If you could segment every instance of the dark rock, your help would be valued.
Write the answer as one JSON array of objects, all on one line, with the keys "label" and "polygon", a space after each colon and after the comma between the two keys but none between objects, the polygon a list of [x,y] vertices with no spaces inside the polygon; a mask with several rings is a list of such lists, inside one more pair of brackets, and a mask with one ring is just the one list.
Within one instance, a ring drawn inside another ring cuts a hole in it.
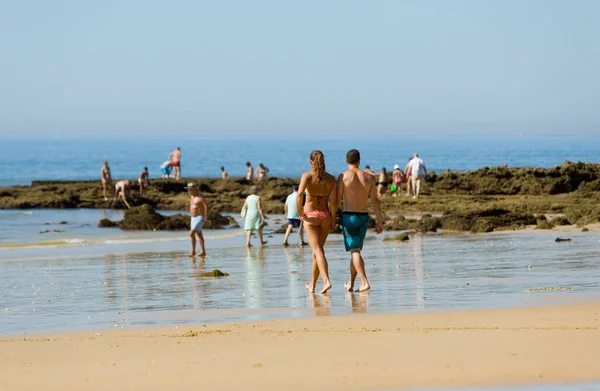
[{"label": "dark rock", "polygon": [[581,232],[589,232],[589,229],[585,227],[584,227]]},{"label": "dark rock", "polygon": [[143,205],[138,207],[133,207],[125,212],[123,220],[119,224],[120,228],[124,230],[151,230],[158,229],[159,225],[166,218],[159,214],[149,205]]},{"label": "dark rock", "polygon": [[482,232],[491,232],[499,228],[515,228],[529,225],[533,225],[537,223],[535,218],[532,214],[519,213],[497,208],[492,208],[483,210],[462,212],[446,212],[442,218],[442,228],[446,230],[457,231],[470,231],[475,233]]},{"label": "dark rock", "polygon": [[571,242],[571,239],[569,238],[557,238],[556,237],[555,242],[559,243],[560,242]]},{"label": "dark rock", "polygon": [[158,224],[156,230],[168,230],[172,231],[181,230],[190,230],[191,226],[190,225],[190,216],[181,214],[175,214],[177,215],[165,216],[162,222]]},{"label": "dark rock", "polygon": [[549,222],[555,226],[561,226],[570,225],[570,224],[569,220],[565,217],[561,216],[559,216],[554,218]]},{"label": "dark rock", "polygon": [[540,229],[549,230],[554,228],[554,225],[551,223],[545,220],[540,220],[537,225],[536,228],[536,229]]},{"label": "dark rock", "polygon": [[401,234],[386,238],[382,241],[408,241],[409,239],[409,235],[406,233],[401,233]]},{"label": "dark rock", "polygon": [[108,219],[101,219],[98,225],[99,228],[114,228],[119,227],[119,223],[118,222],[114,222]]},{"label": "dark rock", "polygon": [[211,272],[202,273],[201,276],[202,277],[225,277],[230,275],[227,273],[225,273],[217,269],[216,269]]}]

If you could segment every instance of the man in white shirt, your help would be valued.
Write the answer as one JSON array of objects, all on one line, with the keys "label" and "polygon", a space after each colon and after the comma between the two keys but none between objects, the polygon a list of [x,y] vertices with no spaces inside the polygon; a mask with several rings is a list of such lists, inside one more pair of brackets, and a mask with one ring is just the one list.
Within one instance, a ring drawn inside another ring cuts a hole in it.
[{"label": "man in white shirt", "polygon": [[409,162],[411,171],[411,176],[413,195],[412,199],[417,199],[419,195],[420,191],[421,180],[427,175],[427,169],[422,159],[420,159],[417,153],[415,153],[413,159]]},{"label": "man in white shirt", "polygon": [[300,244],[304,246],[304,245],[308,244],[303,241],[303,227],[300,220],[300,216],[298,215],[297,210],[296,204],[298,193],[298,187],[294,186],[293,191],[294,192],[287,196],[285,204],[285,213],[288,220],[288,226],[286,231],[284,240],[283,244],[285,247],[289,246],[288,239],[290,235],[293,228],[299,228],[299,234]]}]

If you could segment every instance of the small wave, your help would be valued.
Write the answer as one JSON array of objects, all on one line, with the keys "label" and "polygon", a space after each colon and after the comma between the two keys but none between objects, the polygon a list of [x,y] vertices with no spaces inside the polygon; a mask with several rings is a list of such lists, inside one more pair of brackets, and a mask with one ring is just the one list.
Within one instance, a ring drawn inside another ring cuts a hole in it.
[{"label": "small wave", "polygon": [[[5,250],[14,250],[39,248],[60,247],[68,247],[102,245],[136,244],[153,243],[161,242],[162,243],[186,241],[190,239],[184,233],[180,236],[176,237],[160,237],[150,236],[138,237],[109,237],[87,238],[77,238],[35,241],[31,242],[14,242],[0,243],[0,251]],[[240,236],[240,230],[234,230],[230,231],[223,231],[218,234],[207,235],[205,230],[205,238],[208,240],[215,240],[231,238],[236,236]]]}]

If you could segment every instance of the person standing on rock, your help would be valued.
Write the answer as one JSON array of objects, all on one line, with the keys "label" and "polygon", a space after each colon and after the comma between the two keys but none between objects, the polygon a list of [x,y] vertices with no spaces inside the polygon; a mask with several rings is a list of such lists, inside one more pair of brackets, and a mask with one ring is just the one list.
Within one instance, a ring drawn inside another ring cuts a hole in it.
[{"label": "person standing on rock", "polygon": [[291,233],[293,228],[299,228],[299,242],[302,246],[306,245],[303,238],[303,226],[301,223],[299,214],[298,214],[296,205],[297,201],[298,191],[298,186],[293,186],[293,192],[287,196],[285,203],[285,212],[288,222],[287,230],[286,230],[283,244],[285,247],[289,246],[288,239]]},{"label": "person standing on rock", "polygon": [[248,248],[253,246],[250,243],[252,232],[257,229],[261,247],[268,242],[263,240],[263,230],[265,218],[260,197],[256,194],[258,190],[257,186],[250,186],[250,194],[247,198],[242,208],[242,217],[245,217],[245,223],[244,228],[247,233],[247,240],[246,245]]},{"label": "person standing on rock", "polygon": [[248,160],[246,163],[247,169],[246,180],[251,181],[253,178],[254,171],[252,166],[250,162]]},{"label": "person standing on rock", "polygon": [[101,169],[101,181],[102,183],[104,200],[108,202],[108,195],[107,191],[108,187],[112,186],[112,181],[110,169],[108,165],[108,161],[105,160]]},{"label": "person standing on rock", "polygon": [[181,154],[180,147],[177,147],[168,157],[171,161],[171,165],[174,169],[174,174],[175,180],[180,180],[181,176]]},{"label": "person standing on rock", "polygon": [[394,197],[396,197],[401,191],[401,185],[403,181],[404,177],[404,175],[398,164],[395,164],[394,167],[392,174],[392,182],[391,193],[392,191]]},{"label": "person standing on rock", "polygon": [[148,187],[149,181],[149,175],[148,168],[144,166],[144,169],[138,178],[139,188],[140,195],[143,194],[143,189]]},{"label": "person standing on rock", "polygon": [[417,153],[415,153],[409,164],[410,164],[413,196],[413,199],[417,199],[419,197],[421,182],[427,174],[427,169],[422,159],[420,159]]},{"label": "person standing on rock", "polygon": [[366,276],[365,265],[361,253],[365,236],[368,228],[369,218],[367,203],[370,198],[376,213],[377,221],[377,234],[383,232],[383,222],[381,209],[373,176],[360,169],[360,154],[358,150],[352,149],[346,154],[346,161],[349,169],[338,177],[337,206],[343,200],[342,229],[346,251],[351,253],[350,268],[350,280],[344,285],[349,292],[354,291],[354,285],[357,274],[361,280],[361,287],[357,290],[360,292],[370,290],[370,285]]},{"label": "person standing on rock", "polygon": [[190,235],[192,250],[188,256],[192,257],[196,256],[196,238],[197,236],[200,247],[200,254],[197,255],[201,257],[206,257],[205,243],[202,230],[203,225],[208,222],[208,207],[205,199],[200,193],[198,187],[193,183],[188,183],[187,187],[188,193],[190,196],[190,212],[191,216],[190,227]]},{"label": "person standing on rock", "polygon": [[256,170],[256,178],[260,181],[266,180],[267,179],[267,175],[269,171],[269,169],[261,163],[260,163],[257,169]]},{"label": "person standing on rock", "polygon": [[128,193],[129,195],[130,181],[128,180],[120,180],[122,181],[118,181],[115,185],[115,189],[114,200],[116,201],[119,196],[123,201],[129,209],[131,208],[127,201]]},{"label": "person standing on rock", "polygon": [[225,180],[229,179],[229,176],[227,172],[223,166],[221,168],[221,176],[223,180]]},{"label": "person standing on rock", "polygon": [[412,181],[412,173],[411,162],[413,158],[412,157],[408,159],[408,162],[405,168],[404,174],[407,181],[407,192],[406,196],[412,196],[413,194]]}]

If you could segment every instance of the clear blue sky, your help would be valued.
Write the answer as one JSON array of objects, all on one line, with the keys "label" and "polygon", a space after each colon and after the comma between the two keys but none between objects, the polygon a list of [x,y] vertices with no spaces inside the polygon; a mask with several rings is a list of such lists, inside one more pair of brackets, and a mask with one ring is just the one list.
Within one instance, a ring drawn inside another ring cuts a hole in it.
[{"label": "clear blue sky", "polygon": [[600,0],[438,0],[388,1],[320,0],[290,1],[108,0],[96,1],[64,0],[0,1],[0,135],[86,135],[100,132],[112,135],[185,135],[248,136],[253,134],[307,136],[414,135],[520,135],[591,135],[600,133]]}]

